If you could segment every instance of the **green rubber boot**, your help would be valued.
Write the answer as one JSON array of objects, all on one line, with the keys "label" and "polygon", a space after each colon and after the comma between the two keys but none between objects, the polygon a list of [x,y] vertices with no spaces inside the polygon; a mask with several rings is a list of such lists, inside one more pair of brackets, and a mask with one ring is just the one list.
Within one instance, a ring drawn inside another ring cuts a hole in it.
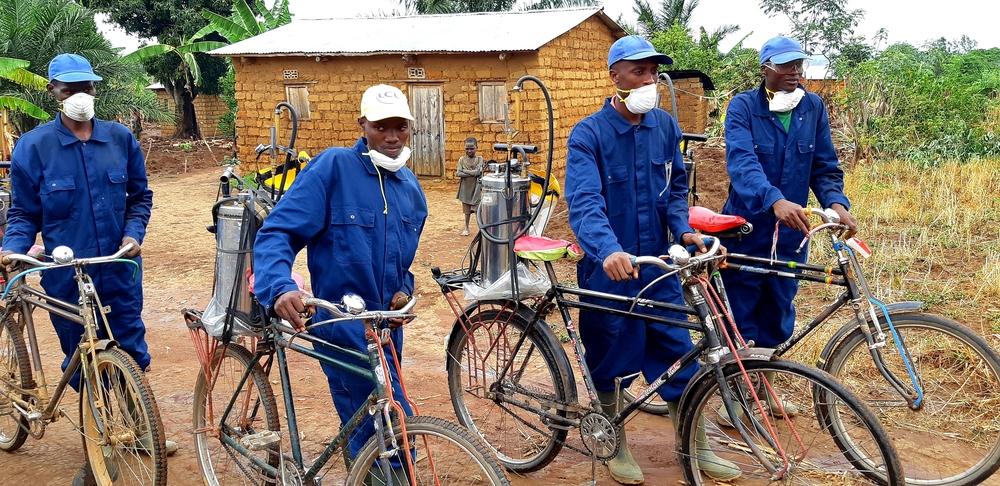
[{"label": "green rubber boot", "polygon": [[[775,372],[764,372],[763,375],[771,385],[778,397],[782,407],[789,418],[794,417],[800,413],[799,407],[794,403],[780,396],[780,390],[775,383]],[[767,397],[766,401],[770,414],[775,417],[780,418],[782,417],[778,406],[769,393],[764,390],[764,393]]]},{"label": "green rubber boot", "polygon": [[[741,470],[735,463],[720,457],[711,449],[705,428],[704,419],[701,418],[696,430],[696,447],[697,451],[694,459],[696,468],[713,480],[725,482],[739,478],[742,474]],[[674,422],[675,430],[677,427],[677,402],[668,402],[670,415]]]},{"label": "green rubber boot", "polygon": [[[620,431],[621,446],[616,456],[609,460],[606,464],[613,479],[619,483],[630,485],[641,484],[645,481],[642,471],[629,450],[624,427]],[[626,405],[624,398],[620,396],[617,404],[614,392],[598,392],[598,396],[604,411],[609,417],[613,416]]]}]

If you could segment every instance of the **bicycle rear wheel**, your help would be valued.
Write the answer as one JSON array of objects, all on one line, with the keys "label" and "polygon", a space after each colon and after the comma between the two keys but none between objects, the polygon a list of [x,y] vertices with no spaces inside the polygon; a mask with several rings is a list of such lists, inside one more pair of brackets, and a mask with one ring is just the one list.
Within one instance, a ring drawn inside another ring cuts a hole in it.
[{"label": "bicycle rear wheel", "polygon": [[[395,485],[447,485],[451,486],[482,485],[509,486],[509,482],[490,450],[483,443],[457,424],[433,417],[413,416],[405,419],[406,434],[410,446],[414,478],[403,463],[396,458],[390,460],[390,470],[384,471],[377,462],[379,454],[378,438],[373,436],[359,452],[350,470],[346,484],[352,486],[378,486],[388,484],[390,474]],[[404,445],[402,427],[397,425],[394,430],[397,443],[401,449]]]},{"label": "bicycle rear wheel", "polygon": [[[23,445],[29,435],[27,418],[17,411],[13,406],[13,402],[7,399],[6,395],[11,389],[7,384],[19,386],[22,390],[34,387],[28,352],[20,331],[20,326],[13,316],[8,315],[4,317],[0,327],[0,450],[7,452],[14,452]],[[19,398],[27,401],[30,397],[22,393]],[[17,305],[17,301],[12,304]]]},{"label": "bicycle rear wheel", "polygon": [[[449,344],[446,367],[448,374],[450,395],[459,423],[467,427],[490,447],[504,466],[513,471],[528,472],[540,469],[552,461],[560,451],[567,436],[566,428],[554,428],[539,412],[545,410],[559,417],[567,417],[566,406],[558,406],[576,402],[575,385],[564,372],[570,370],[565,354],[553,336],[540,326],[530,328],[528,320],[509,306],[480,304],[468,312],[465,327],[457,321]],[[513,363],[504,380],[498,382],[497,377],[507,362]],[[527,333],[527,338],[515,355],[513,349],[521,335]]]},{"label": "bicycle rear wheel", "polygon": [[[193,418],[197,457],[205,483],[209,486],[269,484],[274,482],[274,478],[256,466],[250,459],[222,441],[221,436],[223,426],[228,432],[228,437],[238,442],[243,437],[268,430],[278,432],[280,428],[279,417],[274,395],[267,377],[246,348],[235,344],[229,344],[216,350],[212,365],[215,375],[214,387],[200,371],[195,385]],[[254,451],[254,455],[263,462],[275,468],[279,467],[278,449]],[[238,397],[224,425],[221,418],[233,396]],[[236,390],[244,372],[250,368],[251,374],[241,388]]]},{"label": "bicycle rear wheel", "polygon": [[[167,482],[167,462],[164,433],[157,405],[145,376],[131,357],[120,348],[112,348],[96,353],[96,374],[93,381],[81,380],[79,412],[84,449],[98,486],[113,485],[160,486]],[[91,366],[86,361],[81,366]]]},{"label": "bicycle rear wheel", "polygon": [[[892,316],[893,325],[911,357],[915,373],[924,391],[923,406],[914,411],[877,369],[861,329],[856,329],[835,345],[823,367],[869,405],[893,439],[906,472],[908,484],[935,486],[959,486],[981,484],[1000,467],[1000,359],[984,340],[957,322],[936,315],[923,313],[908,313]],[[909,386],[910,381],[904,361],[896,349],[895,338],[883,321],[882,325],[888,341],[880,353],[888,370]]]},{"label": "bicycle rear wheel", "polygon": [[[892,445],[871,411],[826,373],[799,363],[780,360],[766,361],[744,360],[743,364],[753,386],[745,384],[744,377],[736,363],[726,364],[723,368],[725,386],[748,431],[748,442],[719,415],[723,402],[719,382],[714,374],[705,374],[695,383],[682,405],[679,435],[680,463],[689,484],[713,484],[699,469],[700,461],[709,462],[717,457],[734,463],[742,472],[740,485],[771,484],[872,484],[896,486],[904,484],[904,476]],[[769,408],[763,384],[765,376],[788,410],[793,403],[799,412],[787,419],[770,416],[779,413],[777,407]],[[749,393],[750,388],[756,391],[773,427],[773,432],[754,427],[754,422],[761,424],[763,419]],[[704,435],[699,438],[698,424],[704,424]],[[787,469],[778,479],[774,470]],[[844,448],[849,448],[852,454],[846,454]],[[847,432],[845,436],[834,435]]]}]

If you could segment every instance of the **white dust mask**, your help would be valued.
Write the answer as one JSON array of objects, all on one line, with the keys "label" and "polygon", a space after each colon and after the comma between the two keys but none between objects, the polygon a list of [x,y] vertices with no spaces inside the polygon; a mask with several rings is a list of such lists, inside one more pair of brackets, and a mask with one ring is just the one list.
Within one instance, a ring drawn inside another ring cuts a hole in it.
[{"label": "white dust mask", "polygon": [[775,92],[769,102],[769,110],[773,112],[788,112],[794,109],[805,95],[805,91],[801,88],[798,88],[791,92],[779,91]]},{"label": "white dust mask", "polygon": [[399,154],[395,159],[375,150],[371,150],[363,155],[369,155],[373,163],[377,166],[395,173],[406,164],[411,155],[411,149],[405,145]]},{"label": "white dust mask", "polygon": [[96,98],[88,93],[80,92],[65,99],[62,103],[62,111],[65,115],[74,120],[80,122],[84,122],[93,118],[95,114],[94,103]]},{"label": "white dust mask", "polygon": [[643,114],[649,112],[656,106],[657,98],[657,85],[654,83],[630,90],[620,90],[627,91],[628,95],[624,98],[619,97],[625,104],[627,109],[634,114]]}]

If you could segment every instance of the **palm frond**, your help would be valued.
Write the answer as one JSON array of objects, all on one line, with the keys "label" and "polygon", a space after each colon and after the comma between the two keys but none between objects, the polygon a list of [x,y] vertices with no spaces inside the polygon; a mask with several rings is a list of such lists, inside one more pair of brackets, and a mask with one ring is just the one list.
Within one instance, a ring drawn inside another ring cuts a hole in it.
[{"label": "palm frond", "polygon": [[165,44],[153,44],[144,46],[123,57],[124,60],[129,62],[146,60],[155,58],[166,53],[175,51],[177,49],[173,46]]},{"label": "palm frond", "polygon": [[231,43],[235,43],[252,36],[250,32],[242,25],[233,20],[206,9],[202,11],[203,17],[210,22],[205,28],[210,28],[215,32],[225,38]]},{"label": "palm frond", "polygon": [[246,0],[235,0],[233,6],[234,12],[245,28],[250,33],[251,37],[262,33],[260,25],[249,6],[247,5]]},{"label": "palm frond", "polygon": [[203,53],[226,46],[226,43],[217,41],[197,41],[199,42],[194,42],[175,47],[174,50],[180,54],[197,53]]}]

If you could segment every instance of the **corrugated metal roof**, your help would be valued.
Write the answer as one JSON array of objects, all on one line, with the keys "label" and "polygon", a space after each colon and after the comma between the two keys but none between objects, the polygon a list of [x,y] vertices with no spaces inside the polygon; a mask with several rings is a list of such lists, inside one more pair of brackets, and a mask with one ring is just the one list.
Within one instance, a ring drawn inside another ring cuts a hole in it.
[{"label": "corrugated metal roof", "polygon": [[400,17],[339,18],[296,20],[289,24],[243,41],[213,51],[209,54],[224,56],[354,56],[363,55],[534,51],[596,14],[618,36],[626,35],[621,27],[598,7],[518,12],[404,16]]}]

